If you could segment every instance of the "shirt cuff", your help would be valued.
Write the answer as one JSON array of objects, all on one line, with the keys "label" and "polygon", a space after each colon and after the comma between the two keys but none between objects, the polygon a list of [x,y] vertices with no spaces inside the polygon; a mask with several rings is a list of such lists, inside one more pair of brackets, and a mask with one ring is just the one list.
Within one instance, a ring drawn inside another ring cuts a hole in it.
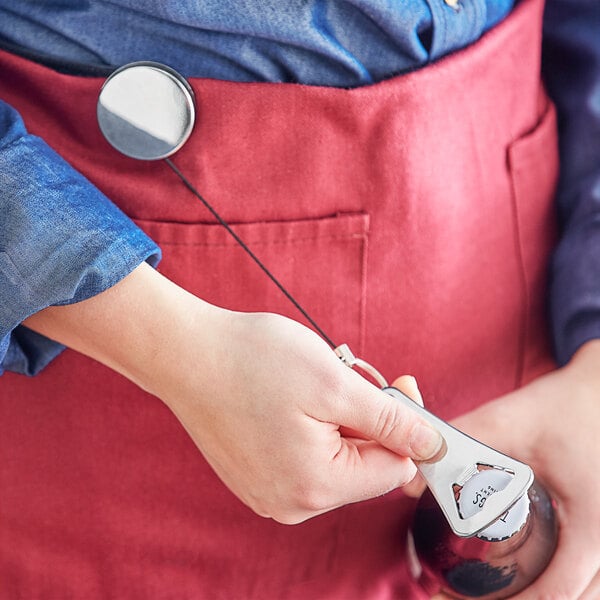
[{"label": "shirt cuff", "polygon": [[157,245],[93,185],[69,165],[40,139],[26,133],[17,115],[11,123],[9,144],[0,144],[0,213],[2,217],[0,224],[0,374],[7,370],[30,375],[35,375],[65,348],[60,345],[20,325],[27,317],[51,305],[65,305],[81,301],[96,295],[117,283],[144,261],[154,266],[158,264],[161,254]]}]

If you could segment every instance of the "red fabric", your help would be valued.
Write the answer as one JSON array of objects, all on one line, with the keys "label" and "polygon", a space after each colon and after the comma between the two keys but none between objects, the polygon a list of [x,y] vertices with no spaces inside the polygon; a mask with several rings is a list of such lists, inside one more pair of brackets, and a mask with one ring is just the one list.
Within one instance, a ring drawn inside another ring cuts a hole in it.
[{"label": "red fabric", "polygon": [[[429,407],[446,419],[510,390],[552,367],[543,315],[546,265],[554,236],[552,196],[557,172],[555,115],[540,85],[541,0],[524,0],[510,17],[475,45],[422,70],[369,87],[350,91],[288,84],[244,84],[192,79],[200,116],[191,139],[173,160],[336,341],[346,343],[390,378],[402,373],[416,374]],[[399,492],[338,510],[298,526],[284,526],[255,516],[223,487],[165,405],[107,369],[69,350],[33,380],[7,373],[0,380],[0,580],[2,598],[206,598],[243,599],[300,598],[377,599],[422,597],[404,565],[405,537],[412,506]],[[160,271],[208,301],[239,310],[272,310],[298,318],[293,308],[162,163],[142,163],[120,156],[101,138],[94,109],[102,80],[67,76],[7,54],[0,55],[0,94],[20,110],[29,130],[42,136],[129,214],[164,248]]]}]

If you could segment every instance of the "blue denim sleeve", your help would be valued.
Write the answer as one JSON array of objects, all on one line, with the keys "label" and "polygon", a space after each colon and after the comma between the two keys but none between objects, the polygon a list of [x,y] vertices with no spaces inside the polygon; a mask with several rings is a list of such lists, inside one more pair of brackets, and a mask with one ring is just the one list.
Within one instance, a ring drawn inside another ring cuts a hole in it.
[{"label": "blue denim sleeve", "polygon": [[550,310],[556,355],[560,364],[565,364],[582,344],[591,339],[600,337],[600,3],[596,0],[548,0],[545,14],[543,68],[548,90],[558,108],[561,168],[557,201],[562,230],[560,242],[552,263],[550,297]]},{"label": "blue denim sleeve", "polygon": [[29,316],[48,306],[74,303],[93,296],[115,284],[146,259],[153,267],[160,259],[160,249],[135,224],[86,179],[72,168],[39,138],[28,134],[20,117],[14,109],[0,101],[0,374],[8,370],[30,375],[36,374],[63,350],[62,346],[20,325]]}]

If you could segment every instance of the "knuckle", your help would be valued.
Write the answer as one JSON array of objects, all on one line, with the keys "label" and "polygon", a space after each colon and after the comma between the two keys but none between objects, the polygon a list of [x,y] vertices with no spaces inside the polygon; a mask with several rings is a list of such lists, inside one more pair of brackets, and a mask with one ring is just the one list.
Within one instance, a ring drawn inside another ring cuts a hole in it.
[{"label": "knuckle", "polygon": [[318,473],[314,473],[304,478],[295,491],[296,504],[301,512],[315,514],[323,511],[330,507],[332,503],[333,493],[330,482]]},{"label": "knuckle", "polygon": [[270,519],[283,524],[295,524],[300,522],[300,519],[295,512],[290,510],[286,507],[277,503],[273,503],[266,501],[262,501],[249,506],[258,516],[268,519]]},{"label": "knuckle", "polygon": [[306,489],[303,495],[299,500],[299,504],[303,510],[313,513],[321,512],[329,506],[329,495],[323,490],[316,487],[311,487]]},{"label": "knuckle", "polygon": [[305,477],[289,487],[286,493],[277,495],[274,499],[255,495],[245,502],[258,516],[272,519],[280,523],[290,525],[300,523],[315,515],[325,511],[331,506],[332,492],[329,485],[320,478],[315,476],[311,478]]},{"label": "knuckle", "polygon": [[304,515],[300,513],[296,512],[291,513],[289,512],[282,512],[281,514],[277,513],[271,517],[274,521],[284,525],[296,525],[306,520],[311,515]]},{"label": "knuckle", "polygon": [[401,415],[400,405],[396,405],[393,403],[386,403],[380,410],[375,425],[375,433],[378,439],[384,442],[396,438],[400,432],[401,434],[404,427],[404,421]]}]

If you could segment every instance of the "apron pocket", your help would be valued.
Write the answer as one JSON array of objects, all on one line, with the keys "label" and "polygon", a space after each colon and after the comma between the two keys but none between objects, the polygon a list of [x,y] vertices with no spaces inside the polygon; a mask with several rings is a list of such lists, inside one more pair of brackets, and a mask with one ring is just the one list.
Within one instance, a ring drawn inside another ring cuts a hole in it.
[{"label": "apron pocket", "polygon": [[512,143],[508,149],[508,159],[512,182],[518,252],[521,268],[522,286],[525,304],[525,312],[521,333],[522,365],[517,384],[521,385],[552,368],[555,364],[551,358],[547,306],[547,295],[549,260],[557,238],[555,194],[559,165],[556,114],[554,106],[549,100],[537,125],[529,132]]},{"label": "apron pocket", "polygon": [[[365,304],[365,287],[369,215],[352,213],[314,219],[231,224],[236,233],[336,344],[348,343],[355,353],[362,353]],[[277,312],[309,325],[301,314],[222,226],[215,224],[137,220],[136,222],[163,250],[163,259],[159,267],[160,272],[190,292],[211,303],[231,310],[251,312]]]}]

